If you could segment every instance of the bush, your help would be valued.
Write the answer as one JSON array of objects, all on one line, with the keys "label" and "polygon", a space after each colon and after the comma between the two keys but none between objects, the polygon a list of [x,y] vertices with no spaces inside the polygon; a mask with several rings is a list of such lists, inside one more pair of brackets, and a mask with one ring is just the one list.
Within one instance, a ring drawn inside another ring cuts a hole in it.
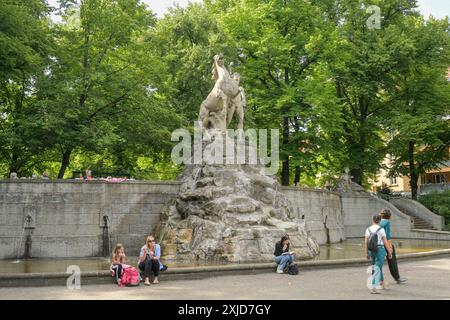
[{"label": "bush", "polygon": [[434,192],[425,195],[421,195],[418,200],[422,204],[430,210],[435,213],[444,217],[446,225],[446,229],[449,230],[450,228],[450,190],[446,190],[443,192]]},{"label": "bush", "polygon": [[386,195],[390,195],[392,194],[392,190],[390,188],[386,183],[382,183],[382,186],[381,187],[377,187],[377,193]]},{"label": "bush", "polygon": [[392,191],[386,183],[382,183],[382,186],[377,186],[376,190],[378,197],[387,201],[389,201],[390,198],[392,194]]}]

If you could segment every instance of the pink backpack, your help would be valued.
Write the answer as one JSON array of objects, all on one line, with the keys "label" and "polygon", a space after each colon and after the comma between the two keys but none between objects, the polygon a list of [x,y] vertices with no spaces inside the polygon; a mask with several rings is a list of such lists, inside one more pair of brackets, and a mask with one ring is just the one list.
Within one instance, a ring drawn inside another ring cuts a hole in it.
[{"label": "pink backpack", "polygon": [[122,276],[119,282],[119,286],[123,287],[124,286],[138,286],[140,281],[139,273],[135,267],[129,266],[130,267],[126,267],[123,271]]}]

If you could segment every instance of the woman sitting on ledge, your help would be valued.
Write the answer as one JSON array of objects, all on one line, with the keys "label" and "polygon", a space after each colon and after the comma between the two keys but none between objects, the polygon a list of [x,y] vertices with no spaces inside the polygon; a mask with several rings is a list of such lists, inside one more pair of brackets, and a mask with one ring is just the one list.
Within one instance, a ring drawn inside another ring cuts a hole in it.
[{"label": "woman sitting on ledge", "polygon": [[144,282],[145,285],[150,285],[149,279],[153,271],[154,274],[154,279],[153,283],[155,284],[159,283],[158,278],[159,273],[160,269],[160,263],[159,261],[161,254],[160,244],[156,244],[153,236],[148,236],[147,239],[146,244],[141,248],[138,265],[139,269],[144,272],[145,281]]},{"label": "woman sitting on ledge", "polygon": [[289,236],[288,235],[284,235],[279,242],[276,243],[275,248],[274,254],[275,256],[275,261],[278,265],[277,270],[276,272],[281,274],[284,273],[285,268],[289,266],[293,261],[293,252],[289,252],[290,242]]}]

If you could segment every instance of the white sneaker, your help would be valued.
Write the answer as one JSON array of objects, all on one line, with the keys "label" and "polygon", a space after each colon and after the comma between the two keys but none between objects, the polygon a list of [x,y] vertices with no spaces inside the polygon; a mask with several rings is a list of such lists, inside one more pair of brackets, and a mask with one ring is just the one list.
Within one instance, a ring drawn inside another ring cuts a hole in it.
[{"label": "white sneaker", "polygon": [[377,290],[387,290],[387,283],[382,284],[384,285],[380,284],[377,286],[376,287]]},{"label": "white sneaker", "polygon": [[277,269],[276,273],[277,272],[278,274],[282,274],[285,272],[283,270]]}]

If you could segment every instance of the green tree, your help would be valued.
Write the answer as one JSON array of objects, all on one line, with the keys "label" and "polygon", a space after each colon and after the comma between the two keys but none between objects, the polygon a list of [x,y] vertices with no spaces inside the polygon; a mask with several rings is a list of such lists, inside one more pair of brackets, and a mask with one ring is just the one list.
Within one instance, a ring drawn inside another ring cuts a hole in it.
[{"label": "green tree", "polygon": [[339,59],[330,64],[338,98],[342,101],[342,115],[345,121],[343,127],[345,132],[342,148],[345,154],[347,165],[351,171],[354,181],[360,184],[365,184],[367,176],[376,172],[386,153],[386,149],[383,137],[382,125],[386,112],[392,107],[385,99],[384,91],[395,85],[390,75],[405,69],[405,65],[414,49],[410,36],[404,31],[406,27],[405,21],[406,17],[418,15],[414,10],[416,4],[414,0],[371,1],[370,4],[379,6],[381,14],[380,19],[380,28],[369,28],[367,22],[372,13],[367,11],[369,3],[359,0],[344,0],[335,2],[327,8],[329,16],[334,17],[339,34],[339,45],[336,51]]},{"label": "green tree", "polygon": [[319,7],[313,3],[300,0],[279,0],[263,1],[247,0],[245,1],[219,1],[215,3],[221,13],[221,28],[227,36],[227,42],[234,51],[236,62],[236,69],[242,74],[248,96],[247,114],[258,128],[280,128],[282,135],[281,158],[282,156],[281,181],[282,185],[289,185],[292,179],[290,173],[293,167],[296,173],[294,180],[298,184],[302,168],[311,174],[316,172],[325,158],[330,159],[329,139],[339,130],[340,120],[333,86],[329,82],[326,65],[321,63],[334,43],[334,28],[323,15]]},{"label": "green tree", "polygon": [[149,31],[147,40],[162,67],[157,84],[158,91],[168,98],[167,102],[180,114],[184,116],[186,126],[193,127],[193,121],[197,120],[201,102],[205,99],[213,87],[214,83],[211,79],[211,68],[213,56],[220,52],[225,53],[226,59],[231,62],[224,36],[217,23],[217,17],[204,5],[200,3],[191,3],[185,8],[173,6],[165,16],[157,22],[156,27]]},{"label": "green tree", "polygon": [[91,151],[100,154],[107,149],[115,158],[115,165],[129,167],[133,165],[126,159],[130,153],[140,153],[143,149],[160,150],[164,141],[169,141],[170,122],[177,117],[170,117],[171,108],[163,108],[164,97],[154,91],[155,75],[159,72],[153,56],[149,53],[145,38],[148,29],[154,26],[156,20],[152,13],[146,9],[144,5],[134,0],[109,1],[105,0],[61,1],[61,9],[64,13],[63,23],[55,26],[55,37],[58,45],[53,53],[48,73],[40,79],[38,95],[40,101],[44,104],[48,114],[46,119],[50,134],[47,141],[60,151],[61,163],[57,178],[63,178],[74,151],[84,152]]},{"label": "green tree", "polygon": [[420,175],[431,169],[436,169],[444,160],[448,160],[450,143],[450,129],[449,125],[450,105],[450,84],[446,77],[448,67],[450,63],[450,38],[449,34],[450,26],[448,19],[438,20],[431,18],[426,21],[421,17],[410,20],[408,31],[414,42],[414,51],[409,57],[406,67],[400,72],[393,75],[393,80],[395,84],[388,93],[390,104],[392,108],[389,114],[388,128],[389,132],[389,149],[392,159],[390,175],[404,175],[410,177],[410,183],[412,199],[417,199],[418,181]]},{"label": "green tree", "polygon": [[35,84],[37,76],[44,72],[48,59],[48,52],[52,45],[48,16],[49,10],[44,0],[20,0],[8,1],[2,0],[0,15],[0,164],[0,174],[9,175],[12,171],[21,174],[30,174],[33,164],[39,159],[35,156],[46,148],[43,137],[47,134],[39,113],[36,109]]}]

